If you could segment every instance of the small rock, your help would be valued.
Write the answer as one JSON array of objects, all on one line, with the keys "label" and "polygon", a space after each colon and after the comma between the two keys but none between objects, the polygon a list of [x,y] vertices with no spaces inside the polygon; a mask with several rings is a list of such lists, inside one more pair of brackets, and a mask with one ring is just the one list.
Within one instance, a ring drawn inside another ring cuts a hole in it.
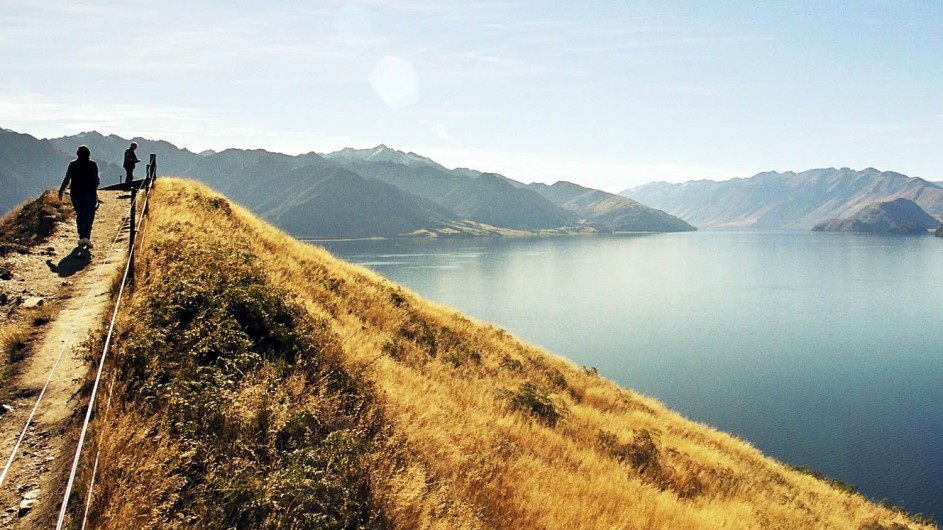
[{"label": "small rock", "polygon": [[61,283],[62,286],[71,286],[73,282],[66,280]]},{"label": "small rock", "polygon": [[40,493],[40,489],[38,488],[34,488],[23,495],[23,499],[26,500],[33,500],[37,499]]},{"label": "small rock", "polygon": [[28,309],[31,308],[40,307],[44,305],[45,301],[43,298],[37,297],[27,299],[23,304],[23,307]]},{"label": "small rock", "polygon": [[14,410],[12,406],[8,404],[4,404],[0,405],[0,416],[4,415],[5,414]]},{"label": "small rock", "polygon": [[17,514],[20,518],[25,516],[32,510],[34,505],[37,503],[37,499],[23,499],[20,504]]}]

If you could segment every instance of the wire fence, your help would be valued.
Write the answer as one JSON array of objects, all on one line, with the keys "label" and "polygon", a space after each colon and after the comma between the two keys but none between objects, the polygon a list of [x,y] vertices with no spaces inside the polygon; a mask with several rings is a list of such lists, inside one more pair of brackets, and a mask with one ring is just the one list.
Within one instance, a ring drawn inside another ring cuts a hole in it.
[{"label": "wire fence", "polygon": [[[104,188],[130,191],[129,214],[127,218],[129,230],[129,248],[125,267],[95,378],[62,501],[56,529],[61,530],[65,520],[77,470],[93,413],[104,367],[113,338],[117,317],[122,301],[125,289],[133,284],[134,274],[134,266],[137,244],[137,236],[149,210],[151,193],[155,187],[157,176],[157,164],[156,155],[151,153],[144,180]],[[79,319],[83,316],[98,279],[105,269],[99,266],[70,329],[46,377],[44,385],[39,393],[20,433],[0,474],[0,488],[5,483],[15,460],[21,453],[20,449],[30,427],[33,423],[56,371],[65,352],[71,344]],[[85,528],[94,485],[94,476],[98,466],[100,452],[96,458],[86,498],[82,527]],[[112,256],[123,229],[119,228],[107,255]]]},{"label": "wire fence", "polygon": [[[129,228],[130,232],[128,257],[101,355],[75,452],[68,480],[64,492],[56,527],[57,530],[61,530],[65,521],[69,503],[90,423],[93,413],[106,361],[113,339],[117,318],[126,288],[133,283],[134,273],[134,260],[136,253],[136,236],[139,231],[148,211],[150,196],[156,182],[156,155],[151,153],[145,179],[136,187],[133,182],[130,187],[131,197],[129,215]],[[83,520],[83,529],[87,520],[87,510],[91,500],[94,477],[90,481],[89,488],[86,498],[86,511]],[[139,190],[143,193],[140,219],[136,216],[138,208]],[[99,454],[96,458],[94,469],[97,472]]]}]

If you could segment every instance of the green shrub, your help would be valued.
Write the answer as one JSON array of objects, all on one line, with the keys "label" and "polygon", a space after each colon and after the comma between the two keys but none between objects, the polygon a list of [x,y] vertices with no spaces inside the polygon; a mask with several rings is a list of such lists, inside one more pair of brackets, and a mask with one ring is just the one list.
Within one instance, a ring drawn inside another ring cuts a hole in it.
[{"label": "green shrub", "polygon": [[561,417],[561,413],[551,399],[549,391],[542,389],[530,382],[524,382],[518,391],[506,391],[502,393],[504,398],[508,400],[512,409],[528,414],[544,425],[554,428]]},{"label": "green shrub", "polygon": [[693,475],[680,473],[677,469],[666,462],[658,445],[657,437],[646,429],[640,429],[633,433],[633,439],[624,443],[620,443],[617,436],[613,433],[606,431],[600,431],[597,439],[597,446],[610,457],[629,466],[645,481],[656,486],[663,491],[670,490],[682,498],[690,498],[699,494],[704,490],[704,486],[700,479]]}]

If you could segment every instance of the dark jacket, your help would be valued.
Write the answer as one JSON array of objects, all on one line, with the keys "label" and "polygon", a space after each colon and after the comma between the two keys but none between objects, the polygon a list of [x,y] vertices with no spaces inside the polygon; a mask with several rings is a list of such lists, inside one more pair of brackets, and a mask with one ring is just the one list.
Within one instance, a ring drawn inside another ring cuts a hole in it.
[{"label": "dark jacket", "polygon": [[70,189],[72,193],[82,193],[95,192],[99,186],[100,182],[97,163],[93,160],[86,158],[79,158],[70,162],[64,179],[60,187],[60,191],[64,190],[71,183]]},{"label": "dark jacket", "polygon": [[126,169],[134,169],[135,165],[140,162],[135,153],[133,149],[127,148],[124,154],[124,158],[123,167]]}]

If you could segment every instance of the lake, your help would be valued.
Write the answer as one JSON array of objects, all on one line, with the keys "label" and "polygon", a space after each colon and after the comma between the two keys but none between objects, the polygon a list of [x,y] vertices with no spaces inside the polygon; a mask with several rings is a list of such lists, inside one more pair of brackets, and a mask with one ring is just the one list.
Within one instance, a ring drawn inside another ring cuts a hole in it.
[{"label": "lake", "polygon": [[926,236],[898,237],[802,232],[698,232],[684,233],[513,239],[358,241],[319,243],[341,257],[368,267],[426,297],[502,327],[523,339],[596,369],[605,377],[659,400],[688,417],[745,438],[767,454],[793,465],[804,465],[856,486],[871,499],[888,499],[912,512],[943,518],[943,239]]}]

